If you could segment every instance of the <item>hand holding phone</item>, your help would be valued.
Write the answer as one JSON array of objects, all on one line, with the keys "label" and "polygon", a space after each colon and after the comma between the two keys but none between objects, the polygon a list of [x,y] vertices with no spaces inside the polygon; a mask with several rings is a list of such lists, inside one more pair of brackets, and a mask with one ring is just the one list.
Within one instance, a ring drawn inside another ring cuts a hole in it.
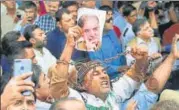
[{"label": "hand holding phone", "polygon": [[[19,76],[25,73],[32,72],[32,61],[29,59],[15,59],[14,62],[14,70],[13,75],[15,76]],[[25,91],[21,93],[24,95],[29,95],[32,93],[29,91]],[[27,80],[31,81],[31,77],[30,77],[25,80]]]}]

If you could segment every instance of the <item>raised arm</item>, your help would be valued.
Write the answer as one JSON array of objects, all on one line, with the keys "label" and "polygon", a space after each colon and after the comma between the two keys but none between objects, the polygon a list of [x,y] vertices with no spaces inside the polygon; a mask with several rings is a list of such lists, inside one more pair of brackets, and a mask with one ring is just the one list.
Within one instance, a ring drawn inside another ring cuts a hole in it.
[{"label": "raised arm", "polygon": [[55,65],[49,69],[49,71],[48,75],[51,80],[50,85],[50,89],[52,97],[56,99],[60,99],[59,98],[68,96],[69,92],[68,83],[68,74],[69,62],[70,62],[73,51],[74,50],[75,42],[81,34],[81,31],[79,27],[75,26],[75,27],[70,28],[67,35],[67,39],[64,50],[63,50],[62,54],[58,60],[56,65]]},{"label": "raised arm", "polygon": [[179,35],[176,35],[173,40],[172,45],[172,50],[169,55],[163,63],[156,69],[152,75],[147,81],[146,83],[145,83],[149,91],[151,91],[155,93],[159,93],[163,88],[167,81],[171,73],[172,67],[176,59],[179,58],[179,50],[177,50],[177,46],[176,44],[178,39],[179,41]]},{"label": "raised arm", "polygon": [[[121,99],[123,101],[131,97],[131,96],[134,91],[134,90],[138,88],[142,79],[143,79],[145,75],[144,74],[146,70],[147,66],[148,67],[147,63],[148,65],[147,54],[148,56],[146,48],[142,47],[134,47],[133,49],[132,47],[131,53],[132,55],[136,60],[135,64],[133,65],[132,66],[125,74],[125,75],[120,78],[117,82],[113,83],[113,89],[114,91]],[[144,71],[141,71],[142,70]]]}]

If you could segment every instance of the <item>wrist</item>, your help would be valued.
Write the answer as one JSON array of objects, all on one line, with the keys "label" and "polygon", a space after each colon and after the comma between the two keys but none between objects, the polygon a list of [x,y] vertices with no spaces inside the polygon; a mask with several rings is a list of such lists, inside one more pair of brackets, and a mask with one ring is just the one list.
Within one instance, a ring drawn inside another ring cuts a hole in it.
[{"label": "wrist", "polygon": [[138,72],[141,70],[138,70],[135,66],[134,64],[126,73],[126,74],[134,80],[138,82],[139,82],[143,79],[140,77],[138,76],[142,76],[140,74],[142,73]]},{"label": "wrist", "polygon": [[170,62],[173,63],[174,63],[174,62],[177,58],[171,53],[170,53],[167,58],[169,62],[170,64]]}]

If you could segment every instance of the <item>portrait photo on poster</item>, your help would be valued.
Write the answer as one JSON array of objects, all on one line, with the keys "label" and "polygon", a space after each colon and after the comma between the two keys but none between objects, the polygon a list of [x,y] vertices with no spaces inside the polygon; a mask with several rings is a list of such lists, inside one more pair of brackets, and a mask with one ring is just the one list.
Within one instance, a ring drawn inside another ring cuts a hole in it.
[{"label": "portrait photo on poster", "polygon": [[76,41],[76,45],[75,48],[79,50],[86,51],[94,51],[98,50],[101,46],[102,40],[103,30],[106,17],[106,12],[101,10],[85,8],[81,8],[78,10],[77,23],[80,28],[81,26],[82,32],[81,38]]}]

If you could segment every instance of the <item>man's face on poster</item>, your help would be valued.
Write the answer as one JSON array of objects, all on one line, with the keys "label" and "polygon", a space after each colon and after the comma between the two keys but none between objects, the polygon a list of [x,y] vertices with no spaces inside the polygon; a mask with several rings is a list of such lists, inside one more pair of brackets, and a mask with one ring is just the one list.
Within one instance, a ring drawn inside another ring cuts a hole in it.
[{"label": "man's face on poster", "polygon": [[84,24],[82,28],[83,30],[83,36],[86,42],[88,50],[95,50],[99,47],[100,41],[100,30],[99,21],[97,17],[98,16],[89,16],[84,20]]}]

